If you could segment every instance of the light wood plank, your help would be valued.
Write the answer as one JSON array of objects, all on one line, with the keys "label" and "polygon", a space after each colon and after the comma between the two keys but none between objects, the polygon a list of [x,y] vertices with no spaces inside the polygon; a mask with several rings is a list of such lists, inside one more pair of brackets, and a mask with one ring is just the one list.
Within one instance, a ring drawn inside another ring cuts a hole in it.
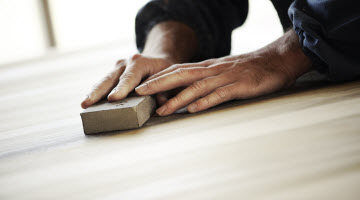
[{"label": "light wood plank", "polygon": [[105,55],[105,52],[86,53],[82,55],[67,56],[16,66],[13,70],[6,68],[0,69],[0,132],[0,199],[142,199],[344,199],[358,199],[360,183],[360,81],[338,84],[330,84],[325,82],[299,83],[292,89],[263,97],[241,101],[233,101],[197,114],[189,114],[183,111],[167,117],[152,117],[143,128],[85,137],[81,127],[79,103],[90,84],[99,78],[99,73],[104,73],[111,65],[110,61],[117,55],[115,51],[97,60],[94,55]]}]

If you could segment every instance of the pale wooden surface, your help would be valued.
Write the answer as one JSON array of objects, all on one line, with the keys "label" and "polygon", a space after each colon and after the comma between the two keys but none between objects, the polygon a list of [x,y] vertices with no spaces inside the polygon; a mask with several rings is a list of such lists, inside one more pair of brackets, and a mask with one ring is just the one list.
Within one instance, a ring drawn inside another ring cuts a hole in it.
[{"label": "pale wooden surface", "polygon": [[301,87],[266,97],[243,101],[232,102],[199,114],[181,113],[164,118],[153,118],[142,128],[136,130],[111,133],[93,136],[84,136],[81,124],[79,103],[90,83],[106,71],[115,58],[125,56],[126,52],[111,50],[105,52],[88,53],[61,57],[20,65],[0,68],[0,199],[262,199],[360,199],[360,81],[336,85],[327,85],[322,83]]}]

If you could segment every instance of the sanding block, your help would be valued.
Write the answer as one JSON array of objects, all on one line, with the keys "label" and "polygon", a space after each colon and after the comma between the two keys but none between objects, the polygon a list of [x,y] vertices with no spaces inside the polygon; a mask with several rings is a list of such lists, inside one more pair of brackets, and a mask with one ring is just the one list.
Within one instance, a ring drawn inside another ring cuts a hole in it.
[{"label": "sanding block", "polygon": [[156,103],[155,99],[151,96],[130,96],[120,101],[114,102],[109,102],[105,100],[91,106],[85,109],[80,113],[82,120],[85,135],[86,134],[91,134],[119,130],[132,129],[141,127],[151,116],[154,112],[156,107]]}]

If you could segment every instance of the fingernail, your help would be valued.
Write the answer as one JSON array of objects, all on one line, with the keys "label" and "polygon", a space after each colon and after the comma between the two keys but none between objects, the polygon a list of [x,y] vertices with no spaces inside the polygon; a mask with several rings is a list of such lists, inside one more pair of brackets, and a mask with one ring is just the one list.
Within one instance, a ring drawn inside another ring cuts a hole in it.
[{"label": "fingernail", "polygon": [[192,104],[188,106],[187,109],[189,112],[196,112],[197,104]]},{"label": "fingernail", "polygon": [[157,109],[156,113],[157,111],[157,114],[161,116],[167,108],[167,105],[164,105],[158,109]]},{"label": "fingernail", "polygon": [[141,85],[136,88],[135,87],[136,92],[140,93],[144,93],[148,88],[148,85],[147,84],[143,84]]}]

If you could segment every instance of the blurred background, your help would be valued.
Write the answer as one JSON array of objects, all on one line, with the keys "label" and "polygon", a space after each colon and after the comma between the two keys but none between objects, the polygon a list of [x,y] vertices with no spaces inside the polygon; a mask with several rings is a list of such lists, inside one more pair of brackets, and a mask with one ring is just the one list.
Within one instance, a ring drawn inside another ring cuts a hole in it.
[{"label": "blurred background", "polygon": [[[71,53],[113,48],[119,48],[126,49],[129,55],[136,52],[134,29],[134,20],[137,12],[148,0],[131,0],[127,1],[123,0],[0,0],[0,66],[4,66],[19,63],[46,58],[50,56],[67,54]],[[250,9],[248,18],[245,24],[233,32],[233,37],[232,54],[244,53],[261,47],[271,42],[282,34],[282,28],[274,8],[269,0],[252,0],[250,3]]]}]

